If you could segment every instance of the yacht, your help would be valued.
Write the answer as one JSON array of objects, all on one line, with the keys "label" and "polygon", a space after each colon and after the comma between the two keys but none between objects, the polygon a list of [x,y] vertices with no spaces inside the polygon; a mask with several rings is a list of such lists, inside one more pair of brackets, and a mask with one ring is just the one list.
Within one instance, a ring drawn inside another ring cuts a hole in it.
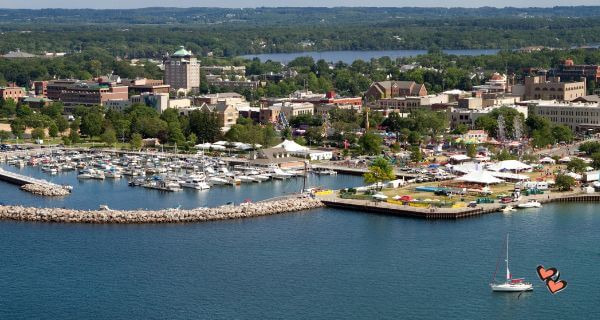
[{"label": "yacht", "polygon": [[104,172],[104,176],[107,178],[121,178],[122,176],[120,172],[121,171],[115,170],[108,170]]},{"label": "yacht", "polygon": [[248,183],[256,182],[256,181],[252,176],[246,175],[241,175],[237,177],[241,182]]},{"label": "yacht", "polygon": [[542,206],[541,203],[535,200],[529,200],[529,201],[525,203],[521,203],[516,206],[519,208],[539,208]]},{"label": "yacht", "polygon": [[274,168],[272,176],[274,179],[285,180],[294,176],[292,175],[294,174],[285,172],[284,171],[278,168]]},{"label": "yacht", "polygon": [[509,237],[507,233],[506,244],[506,278],[505,282],[501,283],[495,283],[495,272],[494,275],[494,282],[490,284],[492,291],[501,292],[516,292],[529,291],[533,290],[533,286],[531,283],[525,282],[523,278],[512,278],[509,268],[509,264],[508,245]]},{"label": "yacht", "polygon": [[208,179],[208,183],[211,185],[224,185],[228,183],[228,180],[220,177],[211,177]]},{"label": "yacht", "polygon": [[79,179],[90,179],[92,178],[92,174],[91,170],[87,170],[85,169],[81,171],[80,172],[77,177]]},{"label": "yacht", "polygon": [[210,189],[210,185],[202,178],[200,177],[190,176],[189,178],[184,181],[184,182],[180,183],[181,187],[188,188],[190,188],[198,190],[203,190]]}]

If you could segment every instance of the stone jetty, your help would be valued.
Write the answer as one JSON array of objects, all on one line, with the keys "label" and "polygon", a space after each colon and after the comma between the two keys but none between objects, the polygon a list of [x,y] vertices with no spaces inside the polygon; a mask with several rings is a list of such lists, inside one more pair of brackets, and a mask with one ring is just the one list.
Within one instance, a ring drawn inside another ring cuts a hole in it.
[{"label": "stone jetty", "polygon": [[52,185],[46,184],[26,184],[19,187],[23,190],[29,192],[33,194],[45,196],[65,196],[70,194],[69,190],[61,186]]},{"label": "stone jetty", "polygon": [[187,210],[177,209],[169,209],[152,211],[140,210],[123,211],[119,210],[94,210],[90,211],[58,208],[41,208],[18,206],[0,206],[0,219],[7,220],[65,223],[82,223],[105,224],[113,223],[122,224],[165,223],[185,223],[247,218],[271,215],[313,209],[324,206],[320,200],[301,196],[284,199],[255,203],[249,203],[237,206],[224,206],[213,208],[199,208]]}]

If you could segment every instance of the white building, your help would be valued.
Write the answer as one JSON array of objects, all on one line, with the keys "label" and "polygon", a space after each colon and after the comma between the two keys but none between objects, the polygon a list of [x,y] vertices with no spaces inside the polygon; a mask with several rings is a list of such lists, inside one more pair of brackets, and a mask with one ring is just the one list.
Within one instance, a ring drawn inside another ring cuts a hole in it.
[{"label": "white building", "polygon": [[169,107],[169,94],[163,93],[143,93],[140,95],[135,95],[130,97],[131,104],[143,104],[150,107],[154,109],[159,113],[161,113]]},{"label": "white building", "polygon": [[109,100],[105,101],[104,106],[106,110],[110,110],[119,112],[123,112],[124,111],[132,105],[132,103],[128,100],[118,99],[120,100]]}]

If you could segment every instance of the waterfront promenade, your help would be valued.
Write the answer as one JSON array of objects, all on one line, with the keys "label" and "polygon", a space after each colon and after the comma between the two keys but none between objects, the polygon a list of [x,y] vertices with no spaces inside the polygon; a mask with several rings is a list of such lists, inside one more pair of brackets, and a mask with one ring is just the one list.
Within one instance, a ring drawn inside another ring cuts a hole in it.
[{"label": "waterfront promenade", "polygon": [[[323,203],[327,207],[357,211],[424,219],[456,219],[467,218],[491,213],[500,212],[506,204],[497,203],[485,204],[479,204],[475,207],[451,208],[415,207],[407,205],[401,205],[380,201],[349,199],[343,199],[337,196],[335,192],[332,194],[318,197]],[[575,191],[571,192],[551,193],[539,195],[524,196],[519,202],[509,203],[515,207],[520,203],[525,203],[531,200],[535,200],[541,203],[564,202],[600,202],[600,193],[592,193],[590,194]]]}]

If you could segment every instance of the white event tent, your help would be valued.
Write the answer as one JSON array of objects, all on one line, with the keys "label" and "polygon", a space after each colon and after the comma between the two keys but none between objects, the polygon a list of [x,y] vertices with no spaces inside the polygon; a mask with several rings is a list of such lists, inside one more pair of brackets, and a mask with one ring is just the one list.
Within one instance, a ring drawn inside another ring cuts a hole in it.
[{"label": "white event tent", "polygon": [[490,172],[486,171],[474,171],[456,179],[457,181],[461,181],[471,183],[481,184],[485,185],[496,184],[501,183],[506,181],[494,177]]},{"label": "white event tent", "polygon": [[496,172],[505,171],[517,172],[524,171],[528,171],[532,169],[532,167],[531,166],[517,160],[504,160],[506,161],[502,161],[488,165],[487,169],[493,171],[498,171]]}]

